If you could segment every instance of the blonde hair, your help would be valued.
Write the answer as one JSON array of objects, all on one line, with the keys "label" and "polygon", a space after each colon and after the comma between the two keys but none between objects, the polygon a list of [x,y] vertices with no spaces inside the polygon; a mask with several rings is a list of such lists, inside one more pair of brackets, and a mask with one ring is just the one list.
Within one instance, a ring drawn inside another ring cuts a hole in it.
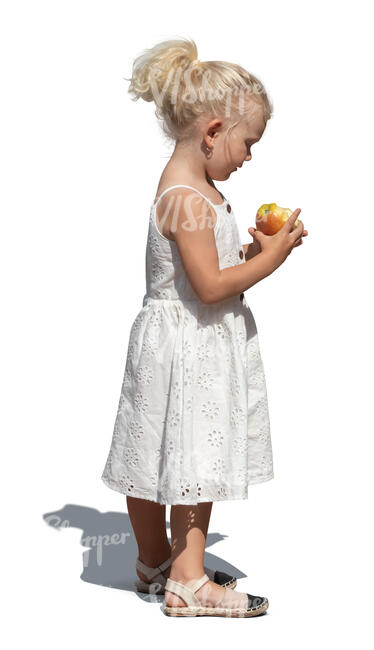
[{"label": "blonde hair", "polygon": [[163,41],[144,51],[133,61],[132,77],[126,80],[131,82],[128,90],[134,102],[140,98],[147,102],[155,101],[156,107],[156,117],[161,120],[163,130],[168,139],[180,141],[193,135],[197,119],[202,115],[221,118],[223,122],[223,127],[232,126],[235,120],[239,121],[248,108],[248,98],[262,105],[265,122],[272,117],[273,106],[260,80],[238,64],[221,61],[199,61],[197,48],[193,39],[182,38]]}]

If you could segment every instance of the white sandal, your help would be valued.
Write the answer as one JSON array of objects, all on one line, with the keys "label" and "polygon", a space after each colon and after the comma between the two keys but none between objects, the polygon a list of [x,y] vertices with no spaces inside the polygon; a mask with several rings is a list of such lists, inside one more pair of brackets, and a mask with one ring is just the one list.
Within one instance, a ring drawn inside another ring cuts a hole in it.
[{"label": "white sandal", "polygon": [[[162,572],[171,566],[171,556],[157,567],[149,567],[142,562],[137,557],[136,564],[136,568],[148,578],[152,582],[148,583],[140,579],[137,580],[135,584],[138,592],[156,594],[164,594],[166,579]],[[231,589],[235,588],[237,584],[236,578],[224,572],[212,570],[207,567],[203,567],[209,579],[221,586],[227,587]]]},{"label": "white sandal", "polygon": [[166,582],[166,578],[162,572],[166,570],[171,564],[171,557],[170,557],[160,565],[153,568],[146,565],[137,558],[136,563],[136,568],[148,578],[152,582],[148,583],[140,579],[137,580],[135,584],[138,592],[155,594],[164,594],[164,590]]},{"label": "white sandal", "polygon": [[179,607],[164,606],[163,610],[166,615],[173,616],[200,616],[204,615],[211,616],[234,617],[252,617],[263,613],[268,607],[269,603],[267,598],[258,596],[257,597],[250,594],[246,594],[248,598],[248,604],[247,608],[239,608],[209,607],[203,606],[195,594],[198,589],[209,580],[209,576],[205,573],[201,578],[197,580],[189,587],[180,582],[175,581],[168,578],[164,589],[175,594],[184,600],[187,606]]}]

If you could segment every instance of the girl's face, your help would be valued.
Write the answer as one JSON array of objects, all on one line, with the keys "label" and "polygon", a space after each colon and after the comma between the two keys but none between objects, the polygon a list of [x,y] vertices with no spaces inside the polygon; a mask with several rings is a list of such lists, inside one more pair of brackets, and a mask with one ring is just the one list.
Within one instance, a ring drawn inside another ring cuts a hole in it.
[{"label": "girl's face", "polygon": [[250,161],[252,157],[251,151],[251,147],[254,143],[259,141],[262,136],[266,126],[263,115],[262,105],[252,102],[248,111],[243,115],[239,121],[224,131],[222,129],[222,122],[218,117],[211,120],[207,126],[204,138],[206,144],[213,149],[211,157],[206,159],[206,172],[211,179],[220,181],[225,180],[235,171],[242,166],[245,161]]}]

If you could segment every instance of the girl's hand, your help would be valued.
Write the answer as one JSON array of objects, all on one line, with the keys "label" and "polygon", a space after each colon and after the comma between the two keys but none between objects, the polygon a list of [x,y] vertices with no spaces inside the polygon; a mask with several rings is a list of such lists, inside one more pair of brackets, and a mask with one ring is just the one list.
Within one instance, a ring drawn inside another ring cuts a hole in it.
[{"label": "girl's hand", "polygon": [[301,245],[303,242],[301,238],[308,235],[308,231],[304,229],[303,221],[299,220],[298,226],[293,230],[293,225],[302,210],[296,209],[284,224],[282,228],[273,235],[266,235],[260,231],[252,227],[248,228],[248,231],[256,242],[261,246],[261,250],[267,253],[272,260],[274,266],[274,270],[283,263],[294,247]]},{"label": "girl's hand", "polygon": [[255,240],[254,241],[248,244],[247,245],[245,256],[245,261],[248,261],[254,257],[262,251],[261,246],[259,242]]},{"label": "girl's hand", "polygon": [[[260,242],[255,239],[254,240],[252,243],[253,251],[253,256],[261,252],[262,250],[262,248]],[[249,228],[248,230],[250,230]]]}]

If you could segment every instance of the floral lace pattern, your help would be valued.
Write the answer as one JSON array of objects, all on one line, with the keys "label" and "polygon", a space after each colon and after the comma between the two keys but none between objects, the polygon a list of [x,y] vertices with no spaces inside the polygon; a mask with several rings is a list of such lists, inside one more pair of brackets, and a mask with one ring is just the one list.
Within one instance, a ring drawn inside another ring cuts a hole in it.
[{"label": "floral lace pattern", "polygon": [[[200,502],[248,498],[248,486],[274,478],[266,385],[255,321],[246,300],[236,296],[218,303],[206,305],[199,300],[188,281],[175,243],[161,236],[155,225],[155,206],[151,205],[146,254],[146,292],[141,309],[134,320],[130,332],[126,362],[110,449],[101,478],[108,487],[121,493],[166,504],[195,504]],[[217,215],[215,235],[220,268],[245,263],[234,213],[226,201],[215,208]]]}]

